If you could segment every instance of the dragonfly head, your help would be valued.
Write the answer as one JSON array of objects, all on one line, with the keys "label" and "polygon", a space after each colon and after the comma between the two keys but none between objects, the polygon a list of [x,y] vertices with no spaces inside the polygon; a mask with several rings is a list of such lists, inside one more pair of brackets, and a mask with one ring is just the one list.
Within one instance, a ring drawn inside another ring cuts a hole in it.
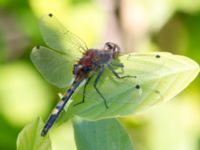
[{"label": "dragonfly head", "polygon": [[106,44],[105,42],[104,49],[104,50],[109,51],[111,54],[113,58],[117,58],[119,55],[120,51],[120,47],[116,44],[111,42],[107,42]]}]

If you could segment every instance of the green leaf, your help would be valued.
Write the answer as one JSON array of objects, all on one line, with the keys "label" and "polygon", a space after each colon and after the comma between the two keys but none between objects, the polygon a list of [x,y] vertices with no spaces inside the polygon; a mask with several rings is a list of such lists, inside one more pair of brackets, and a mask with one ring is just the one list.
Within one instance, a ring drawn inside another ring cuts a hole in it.
[{"label": "green leaf", "polygon": [[78,102],[82,101],[82,95],[83,87],[77,92],[76,92],[72,98],[73,100],[69,105],[68,109],[61,116],[60,121],[64,121],[70,118],[75,115],[88,119],[94,120],[112,117],[122,116],[140,113],[155,106],[160,103],[165,102],[171,99],[179,93],[193,81],[199,72],[199,65],[192,60],[186,57],[177,55],[173,55],[169,53],[151,53],[139,54],[133,53],[120,57],[120,61],[124,64],[124,73],[121,75],[130,75],[138,77],[136,78],[118,79],[108,70],[103,74],[99,82],[98,87],[106,99],[110,109],[106,109],[103,101],[93,87],[94,78],[93,81],[91,81],[86,90],[86,97],[85,102],[79,105],[73,106]]},{"label": "green leaf", "polygon": [[132,143],[126,131],[116,119],[108,119],[96,121],[88,121],[79,119],[75,119],[74,124],[74,129],[75,137],[77,148],[79,150],[133,150]]},{"label": "green leaf", "polygon": [[17,141],[17,150],[51,150],[51,142],[48,135],[44,137],[41,137],[40,135],[42,127],[43,129],[44,124],[40,118],[38,118],[31,123],[25,126],[23,130],[19,133]]}]

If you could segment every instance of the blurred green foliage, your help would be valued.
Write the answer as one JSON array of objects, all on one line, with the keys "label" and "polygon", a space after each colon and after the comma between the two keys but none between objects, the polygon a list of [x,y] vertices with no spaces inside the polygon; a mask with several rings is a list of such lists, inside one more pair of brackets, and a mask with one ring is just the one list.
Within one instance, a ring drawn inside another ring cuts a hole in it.
[{"label": "blurred green foliage", "polygon": [[[39,31],[38,24],[38,19],[43,15],[50,12],[54,13],[74,33],[75,33],[88,43],[88,47],[99,45],[103,45],[104,41],[116,39],[116,36],[112,36],[116,26],[119,28],[119,39],[124,39],[134,42],[130,37],[131,29],[135,27],[133,22],[124,22],[125,19],[131,21],[134,14],[138,15],[140,19],[136,23],[144,17],[144,20],[135,31],[142,30],[145,26],[144,35],[137,37],[142,46],[140,50],[157,50],[170,51],[177,54],[188,56],[200,63],[200,0],[191,1],[187,0],[182,1],[178,0],[167,0],[161,1],[157,0],[149,1],[135,1],[131,0],[127,1],[129,7],[134,7],[127,12],[128,8],[122,1],[115,1],[120,4],[113,4],[112,2],[100,0],[99,1],[91,0],[62,0],[58,1],[48,0],[19,0],[16,2],[9,0],[0,0],[0,109],[0,149],[12,150],[16,148],[16,142],[17,134],[23,127],[25,123],[29,122],[38,116],[47,116],[53,106],[58,101],[57,93],[65,90],[59,89],[48,84],[35,69],[30,61],[29,54],[34,45],[40,44],[44,44]],[[182,149],[191,150],[196,150],[200,149],[199,139],[200,135],[200,107],[200,96],[199,92],[200,88],[200,80],[198,77],[187,89],[175,98],[175,100],[161,106],[143,115],[124,119],[124,123],[128,128],[132,137],[137,150],[170,150]],[[134,44],[128,45],[128,47],[124,41],[120,44],[130,49],[138,47]],[[125,12],[116,16],[114,12],[118,11]],[[67,134],[68,141],[72,139],[71,134]],[[53,134],[52,136],[52,141],[56,140]],[[68,130],[68,125],[63,128]],[[137,13],[132,11],[137,9]],[[127,31],[128,25],[131,27]],[[117,25],[113,26],[117,21]]]}]

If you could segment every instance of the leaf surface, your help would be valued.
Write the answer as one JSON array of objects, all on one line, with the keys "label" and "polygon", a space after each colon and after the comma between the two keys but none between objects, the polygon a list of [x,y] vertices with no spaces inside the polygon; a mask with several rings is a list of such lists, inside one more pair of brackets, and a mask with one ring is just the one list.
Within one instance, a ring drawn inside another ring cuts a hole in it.
[{"label": "leaf surface", "polygon": [[50,139],[48,135],[44,137],[42,137],[40,136],[41,132],[42,127],[43,129],[44,124],[40,118],[36,119],[31,123],[25,126],[23,130],[19,133],[17,140],[17,150],[51,150],[51,143]]},{"label": "leaf surface", "polygon": [[115,119],[107,119],[96,121],[89,121],[78,119],[77,118],[74,122],[74,129],[75,137],[77,148],[79,150],[133,150],[132,143],[127,133],[120,123]]},{"label": "leaf surface", "polygon": [[83,87],[79,89],[79,92],[75,93],[72,99],[73,99],[65,113],[62,114],[61,120],[66,120],[74,115],[76,115],[92,120],[122,116],[140,113],[153,107],[160,103],[165,102],[171,99],[179,93],[193,81],[199,72],[199,65],[195,62],[187,57],[176,55],[169,53],[159,52],[161,53],[152,53],[136,54],[134,53],[120,57],[120,61],[124,64],[124,73],[120,75],[127,75],[136,76],[136,78],[117,79],[111,72],[110,70],[106,70],[99,81],[98,88],[106,99],[110,109],[106,109],[104,103],[102,99],[98,94],[93,87],[94,79],[90,83],[87,88],[86,95],[85,103],[75,106],[73,105],[82,100],[82,95]]}]

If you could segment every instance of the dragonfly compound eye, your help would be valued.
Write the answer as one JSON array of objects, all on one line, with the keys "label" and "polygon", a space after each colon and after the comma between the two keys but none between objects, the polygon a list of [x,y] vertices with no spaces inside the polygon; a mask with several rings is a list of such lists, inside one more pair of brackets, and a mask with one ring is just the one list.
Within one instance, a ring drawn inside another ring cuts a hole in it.
[{"label": "dragonfly compound eye", "polygon": [[114,58],[118,57],[118,56],[120,52],[120,47],[116,44],[111,42],[107,42],[106,44],[105,42],[104,50],[107,50],[111,52],[113,57]]}]

